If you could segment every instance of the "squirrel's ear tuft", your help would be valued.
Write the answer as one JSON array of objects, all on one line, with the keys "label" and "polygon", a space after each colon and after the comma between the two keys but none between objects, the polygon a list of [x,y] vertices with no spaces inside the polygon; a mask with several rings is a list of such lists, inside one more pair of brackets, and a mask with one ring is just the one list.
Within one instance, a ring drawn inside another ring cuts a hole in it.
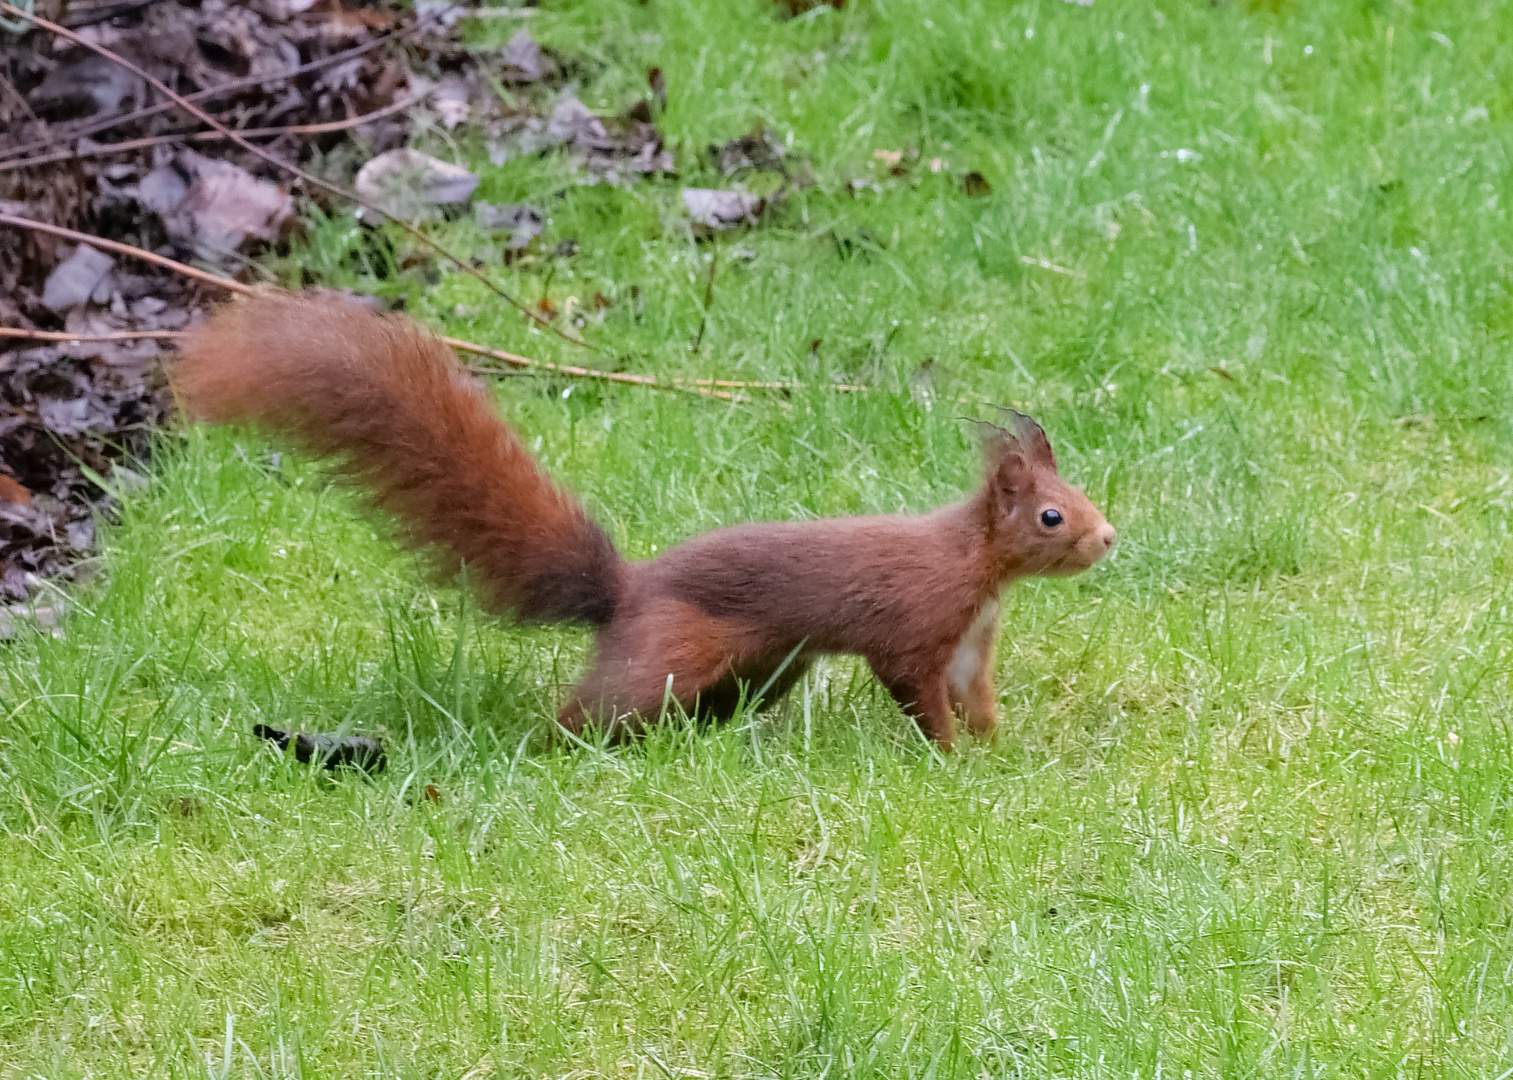
[{"label": "squirrel's ear tuft", "polygon": [[1014,440],[1030,460],[1055,470],[1056,464],[1053,451],[1043,428],[1031,417],[1011,408],[997,407],[1008,418],[1009,424],[1007,433],[1011,432]]},{"label": "squirrel's ear tuft", "polygon": [[1019,491],[1029,480],[1029,462],[1032,455],[1028,452],[1021,439],[1015,432],[985,421],[976,421],[982,440],[985,475],[990,485],[1008,492]]},{"label": "squirrel's ear tuft", "polygon": [[990,421],[972,420],[971,423],[977,428],[983,455],[988,471],[992,472],[1000,461],[1011,454],[1022,453],[1022,449],[1014,433]]}]

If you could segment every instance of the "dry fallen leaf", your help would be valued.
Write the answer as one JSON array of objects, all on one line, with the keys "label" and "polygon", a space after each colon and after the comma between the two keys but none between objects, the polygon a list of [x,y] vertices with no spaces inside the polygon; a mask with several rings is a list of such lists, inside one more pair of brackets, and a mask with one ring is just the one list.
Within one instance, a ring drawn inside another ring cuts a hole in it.
[{"label": "dry fallen leaf", "polygon": [[81,51],[76,58],[53,68],[44,79],[28,96],[31,105],[43,120],[53,121],[119,112],[123,106],[132,107],[145,88],[141,81],[119,65],[99,55]]},{"label": "dry fallen leaf", "polygon": [[598,141],[608,139],[608,132],[602,120],[575,96],[569,93],[564,95],[553,110],[547,125],[547,134],[557,142],[592,144]]},{"label": "dry fallen leaf", "polygon": [[109,273],[114,264],[113,258],[85,244],[80,244],[69,257],[59,264],[46,279],[42,299],[43,305],[55,312],[62,312],[89,299]]},{"label": "dry fallen leaf", "polygon": [[520,29],[509,41],[502,52],[501,59],[507,81],[518,83],[540,82],[544,73],[541,49],[527,29]]},{"label": "dry fallen leaf", "polygon": [[31,492],[23,485],[13,478],[0,472],[0,502],[26,504],[32,501]]},{"label": "dry fallen leaf", "polygon": [[657,66],[648,67],[648,85],[660,110],[666,110],[668,99],[667,82],[663,70]]},{"label": "dry fallen leaf", "polygon": [[754,223],[765,209],[766,201],[758,196],[748,193],[708,189],[684,188],[682,194],[684,203],[694,224],[712,230],[732,228],[744,224]]},{"label": "dry fallen leaf", "polygon": [[205,157],[190,150],[182,150],[174,162],[180,172],[191,178],[178,204],[161,216],[171,241],[205,259],[214,260],[237,252],[248,238],[267,241],[276,239],[293,215],[293,201],[287,192],[229,162]]},{"label": "dry fallen leaf", "polygon": [[30,603],[11,603],[0,608],[0,640],[14,639],[25,626],[37,632],[44,632],[55,638],[62,638],[61,623],[67,612],[67,605],[62,597],[56,597],[51,605],[37,605]]},{"label": "dry fallen leaf", "polygon": [[466,202],[477,186],[480,178],[467,170],[409,148],[401,148],[381,154],[366,163],[358,172],[354,186],[357,194],[389,215],[406,219],[416,218],[438,206]]},{"label": "dry fallen leaf", "polygon": [[450,130],[468,119],[470,108],[469,102],[470,90],[466,81],[461,76],[453,74],[443,78],[429,95],[428,100],[443,127]]},{"label": "dry fallen leaf", "polygon": [[527,152],[534,147],[564,145],[571,151],[575,159],[597,177],[617,184],[624,176],[675,171],[672,155],[664,149],[662,136],[651,121],[651,108],[644,101],[608,123],[570,93],[565,93],[555,107],[542,133],[538,134],[528,125],[523,125],[517,140]]}]

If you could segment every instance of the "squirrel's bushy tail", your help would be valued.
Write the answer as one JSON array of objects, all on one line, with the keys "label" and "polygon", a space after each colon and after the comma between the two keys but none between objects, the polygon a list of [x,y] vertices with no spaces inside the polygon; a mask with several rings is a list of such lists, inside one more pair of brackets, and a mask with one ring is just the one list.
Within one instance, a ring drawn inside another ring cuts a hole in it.
[{"label": "squirrel's bushy tail", "polygon": [[213,422],[247,422],[290,439],[306,452],[333,459],[342,473],[399,523],[408,542],[437,554],[443,572],[456,573],[464,563],[488,606],[533,621],[574,621],[603,626],[613,615],[624,576],[624,563],[606,533],[588,517],[580,502],[545,476],[512,430],[501,421],[482,386],[460,367],[444,343],[407,317],[380,315],[352,300],[271,294],[228,304],[187,338],[171,376],[174,387],[192,415]]}]

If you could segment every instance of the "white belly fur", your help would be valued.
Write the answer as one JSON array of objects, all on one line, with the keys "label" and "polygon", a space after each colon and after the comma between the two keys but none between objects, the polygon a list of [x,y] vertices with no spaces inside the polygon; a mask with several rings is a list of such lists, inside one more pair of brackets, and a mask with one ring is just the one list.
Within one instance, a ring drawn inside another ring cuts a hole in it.
[{"label": "white belly fur", "polygon": [[959,699],[965,697],[969,684],[985,660],[988,649],[992,641],[992,631],[996,626],[1000,608],[999,600],[993,599],[984,604],[954,651],[947,669],[947,679],[952,694]]}]

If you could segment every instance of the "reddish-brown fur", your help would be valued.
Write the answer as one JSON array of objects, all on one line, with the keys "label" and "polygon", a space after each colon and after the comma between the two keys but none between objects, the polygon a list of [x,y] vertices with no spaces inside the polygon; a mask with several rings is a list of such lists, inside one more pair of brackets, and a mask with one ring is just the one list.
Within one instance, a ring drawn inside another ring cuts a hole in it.
[{"label": "reddish-brown fur", "polygon": [[[863,656],[884,686],[932,739],[949,748],[959,712],[974,734],[988,734],[995,723],[991,671],[999,592],[1007,581],[1031,574],[1073,574],[1097,562],[1115,542],[1113,530],[1086,497],[1060,480],[1046,435],[1030,418],[1014,414],[1013,430],[991,428],[985,446],[985,483],[968,499],[929,514],[737,525],[693,538],[649,562],[625,562],[576,499],[549,481],[445,346],[414,322],[337,299],[271,295],[231,304],[188,339],[174,374],[175,387],[193,414],[213,422],[254,422],[289,438],[311,453],[335,458],[344,473],[398,521],[411,544],[435,552],[445,572],[466,566],[493,610],[532,620],[582,622],[598,628],[595,659],[558,718],[570,733],[594,722],[622,730],[655,720],[670,700],[701,714],[729,715],[743,697],[772,680],[763,701],[777,701],[819,654],[847,653]],[[1060,523],[1045,525],[1047,510],[1059,512]]]}]

